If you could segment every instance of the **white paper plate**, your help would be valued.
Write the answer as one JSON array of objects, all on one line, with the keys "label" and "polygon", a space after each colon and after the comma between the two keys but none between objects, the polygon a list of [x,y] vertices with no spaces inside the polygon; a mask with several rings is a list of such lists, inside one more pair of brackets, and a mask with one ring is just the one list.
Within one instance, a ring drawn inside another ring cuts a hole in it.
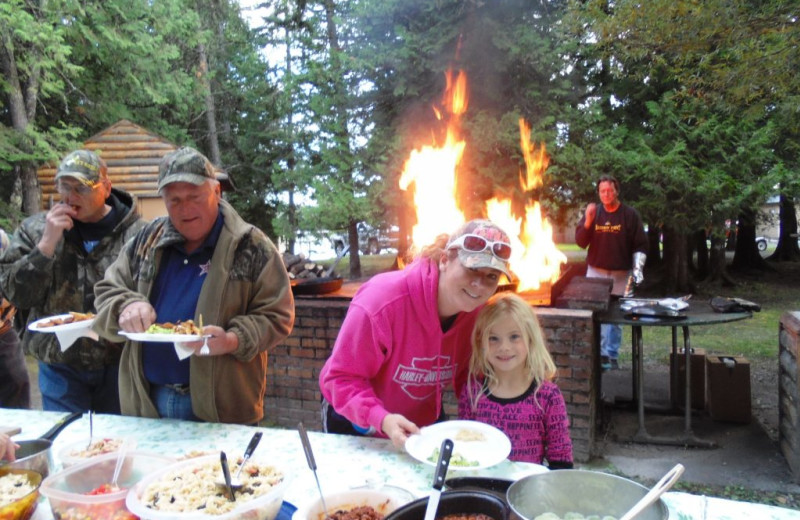
[{"label": "white paper plate", "polygon": [[[505,460],[511,452],[511,444],[509,438],[500,430],[490,425],[475,421],[453,420],[435,424],[421,429],[421,434],[413,435],[406,441],[405,448],[410,455],[419,461],[432,466],[436,466],[436,460],[429,460],[445,438],[451,439],[454,443],[453,456],[459,455],[469,461],[477,462],[477,465],[456,465],[451,457],[450,470],[473,470],[491,467]],[[460,440],[465,434],[480,438],[478,440]]]},{"label": "white paper plate", "polygon": [[68,313],[64,314],[42,318],[33,322],[28,325],[28,330],[35,332],[40,332],[53,333],[65,331],[71,331],[83,329],[90,329],[95,320],[95,318],[70,323],[61,325],[42,327],[38,327],[38,324],[46,322],[56,318],[63,319],[72,316]]},{"label": "white paper plate", "polygon": [[150,342],[163,342],[168,343],[202,341],[203,335],[178,334],[152,333],[138,333],[122,331],[119,331],[119,334],[127,337],[135,341]]}]

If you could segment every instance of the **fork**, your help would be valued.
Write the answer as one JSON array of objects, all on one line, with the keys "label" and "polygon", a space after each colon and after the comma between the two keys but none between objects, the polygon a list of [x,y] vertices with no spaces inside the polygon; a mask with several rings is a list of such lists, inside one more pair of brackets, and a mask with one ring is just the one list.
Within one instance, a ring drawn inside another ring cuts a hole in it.
[{"label": "fork", "polygon": [[210,354],[210,349],[208,345],[208,339],[213,336],[209,334],[207,335],[203,335],[203,338],[204,342],[202,346],[199,351],[199,355],[205,356]]}]

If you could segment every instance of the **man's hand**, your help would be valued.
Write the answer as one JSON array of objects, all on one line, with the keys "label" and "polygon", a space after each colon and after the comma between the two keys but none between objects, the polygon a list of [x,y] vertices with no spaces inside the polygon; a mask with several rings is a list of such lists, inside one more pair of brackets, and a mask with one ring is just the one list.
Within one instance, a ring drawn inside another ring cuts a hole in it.
[{"label": "man's hand", "polygon": [[592,225],[596,217],[597,205],[594,203],[589,203],[586,208],[585,212],[585,216],[584,227],[588,230]]},{"label": "man's hand", "polygon": [[[238,336],[232,332],[227,332],[222,327],[211,325],[203,327],[202,334],[209,337],[200,341],[183,343],[184,346],[195,349],[195,354],[205,356],[212,356],[228,354],[234,352],[238,347]],[[204,344],[208,347],[207,353],[201,350]]]},{"label": "man's hand", "polygon": [[156,321],[156,312],[149,302],[140,301],[132,303],[125,307],[120,314],[118,323],[122,331],[140,333],[144,332]]},{"label": "man's hand", "polygon": [[58,244],[63,238],[64,231],[72,229],[74,225],[73,219],[77,214],[75,210],[70,206],[64,203],[55,204],[46,214],[45,227],[43,234],[37,245],[41,253],[48,257],[52,257]]},{"label": "man's hand", "polygon": [[384,418],[381,424],[381,430],[392,442],[395,447],[399,448],[403,448],[408,437],[412,434],[419,433],[420,430],[418,426],[400,414],[387,414]]}]

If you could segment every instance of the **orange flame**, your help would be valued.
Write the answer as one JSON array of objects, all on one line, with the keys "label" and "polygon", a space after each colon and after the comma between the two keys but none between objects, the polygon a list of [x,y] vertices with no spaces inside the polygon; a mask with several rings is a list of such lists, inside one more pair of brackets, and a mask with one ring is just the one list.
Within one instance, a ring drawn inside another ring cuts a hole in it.
[{"label": "orange flame", "polygon": [[520,130],[520,142],[526,166],[526,175],[523,176],[520,171],[520,181],[523,191],[531,190],[543,185],[543,175],[549,165],[549,157],[547,156],[544,143],[543,142],[537,152],[535,145],[529,141],[531,128],[525,120],[520,118],[519,122]]},{"label": "orange flame", "polygon": [[[438,235],[450,232],[466,220],[458,206],[456,187],[457,171],[466,143],[458,138],[458,120],[467,108],[466,75],[460,71],[454,79],[452,72],[448,70],[445,96],[442,103],[450,117],[447,126],[446,140],[443,146],[425,146],[418,150],[413,150],[405,164],[399,183],[402,190],[413,189],[417,220],[412,232],[412,242],[418,246],[432,244]],[[558,250],[552,238],[552,227],[542,214],[540,205],[536,200],[526,204],[524,216],[514,216],[511,199],[494,199],[486,202],[486,216],[509,234],[513,253],[510,261],[511,269],[519,279],[517,290],[521,292],[539,289],[543,282],[556,282],[560,275],[561,264],[566,263],[566,256]],[[526,172],[520,171],[519,179],[522,192],[529,198],[529,191],[543,185],[543,176],[550,162],[543,143],[538,148],[530,142],[530,126],[520,118],[520,142],[526,166]],[[441,121],[443,113],[434,107],[437,117]]]},{"label": "orange flame", "polygon": [[[461,70],[454,79],[452,71],[448,70],[446,76],[446,90],[442,105],[451,118],[447,121],[446,142],[441,146],[430,145],[411,152],[399,181],[401,190],[408,191],[413,183],[413,196],[416,209],[417,222],[412,228],[412,243],[417,247],[433,243],[438,235],[450,232],[466,220],[458,206],[456,198],[457,167],[461,160],[466,142],[458,138],[458,129],[459,117],[466,110],[467,102],[466,76]],[[443,120],[443,112],[433,107],[437,119]]]}]

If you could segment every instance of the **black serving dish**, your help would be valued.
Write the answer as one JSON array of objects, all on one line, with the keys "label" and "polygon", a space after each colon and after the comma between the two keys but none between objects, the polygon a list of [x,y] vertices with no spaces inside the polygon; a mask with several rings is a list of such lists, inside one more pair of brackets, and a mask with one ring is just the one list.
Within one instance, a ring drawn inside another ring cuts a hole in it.
[{"label": "black serving dish", "polygon": [[[448,515],[471,514],[484,514],[495,520],[509,520],[510,509],[505,500],[490,492],[473,490],[449,490],[442,493],[437,511],[436,518],[440,518]],[[428,502],[428,496],[409,503],[405,505],[386,516],[384,520],[424,520],[425,513]]]}]

